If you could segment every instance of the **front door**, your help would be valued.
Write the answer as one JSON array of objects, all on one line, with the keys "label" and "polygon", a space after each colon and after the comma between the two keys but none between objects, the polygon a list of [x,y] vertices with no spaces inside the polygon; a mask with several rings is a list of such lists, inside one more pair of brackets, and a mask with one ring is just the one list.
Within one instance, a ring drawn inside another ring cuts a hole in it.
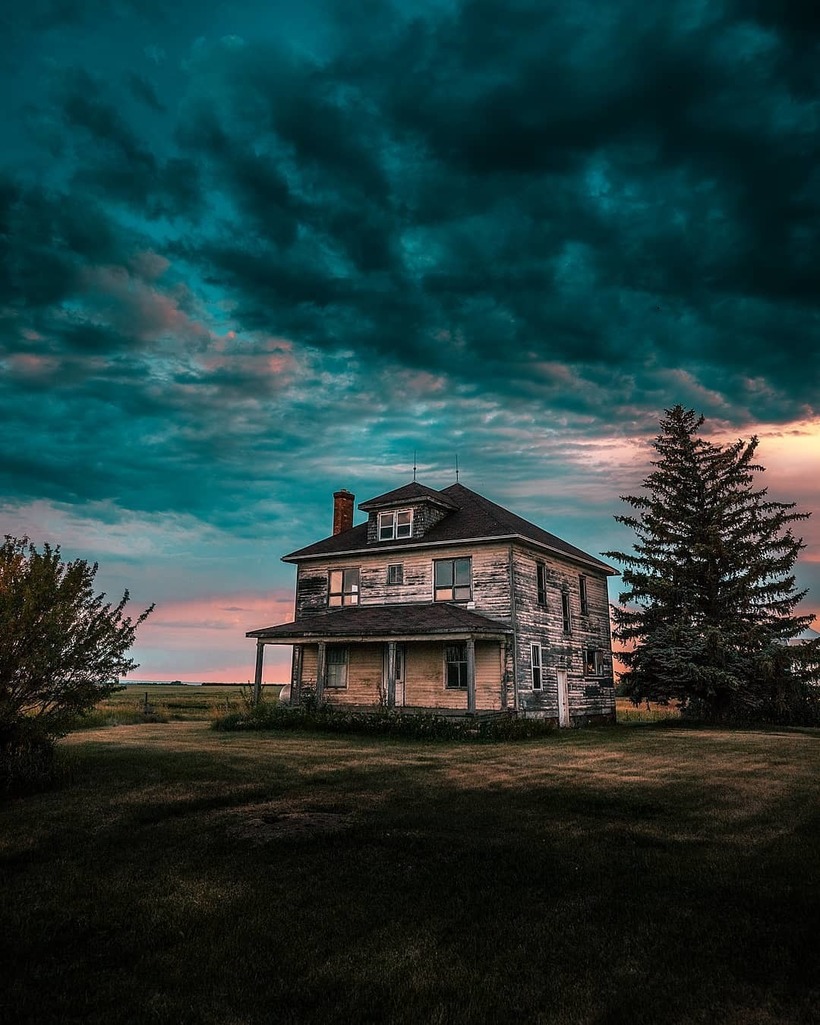
[{"label": "front door", "polygon": [[567,670],[557,670],[558,707],[559,719],[559,727],[570,727],[568,685]]},{"label": "front door", "polygon": [[[403,707],[405,703],[405,669],[406,659],[405,644],[396,643],[395,685],[395,707]],[[383,693],[386,697],[388,693],[389,673],[388,655],[389,649],[385,643],[384,652],[383,681]]]}]

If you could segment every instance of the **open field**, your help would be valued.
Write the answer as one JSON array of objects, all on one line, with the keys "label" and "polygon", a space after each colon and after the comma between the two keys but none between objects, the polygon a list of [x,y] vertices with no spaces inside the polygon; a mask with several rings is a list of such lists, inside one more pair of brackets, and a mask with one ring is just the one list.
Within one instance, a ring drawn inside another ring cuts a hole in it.
[{"label": "open field", "polygon": [[[133,725],[145,720],[145,701],[147,696],[151,716],[162,720],[207,720],[244,708],[243,690],[248,695],[251,689],[233,685],[217,686],[151,685],[129,684],[99,703],[87,718],[87,726]],[[281,684],[264,687],[265,700],[275,700],[281,689]]]},{"label": "open field", "polygon": [[320,1023],[383,1022],[706,1023],[768,1025],[816,1022],[820,996],[820,801],[820,734],[815,731],[721,732],[652,724],[560,732],[545,740],[504,745],[457,745],[299,735],[214,733],[205,722],[173,722],[79,732],[60,745],[73,778],[59,791],[7,802],[0,810],[2,1020],[17,1023]]}]

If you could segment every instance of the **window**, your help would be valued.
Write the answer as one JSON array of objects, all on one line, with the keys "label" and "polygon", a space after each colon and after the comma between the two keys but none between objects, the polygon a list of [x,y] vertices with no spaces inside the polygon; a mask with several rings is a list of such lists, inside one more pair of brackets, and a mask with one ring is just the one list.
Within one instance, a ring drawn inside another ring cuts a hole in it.
[{"label": "window", "polygon": [[326,687],[339,689],[347,686],[348,651],[346,647],[337,645],[326,647]]},{"label": "window", "polygon": [[537,601],[539,605],[546,606],[547,602],[547,578],[546,565],[542,562],[536,562],[537,590]]},{"label": "window", "polygon": [[603,676],[603,653],[601,649],[588,648],[584,650],[584,676]]},{"label": "window", "polygon": [[412,533],[413,509],[381,512],[378,515],[378,541],[395,539],[410,538]]},{"label": "window", "polygon": [[355,605],[359,604],[359,572],[358,568],[329,571],[329,591],[328,602],[329,606]]},{"label": "window", "polygon": [[561,597],[562,603],[563,632],[569,635],[572,631],[572,621],[570,600],[570,596],[567,591],[562,591]]},{"label": "window", "polygon": [[467,655],[465,642],[456,642],[445,646],[445,685],[447,689],[467,689]]},{"label": "window", "polygon": [[582,574],[579,578],[580,606],[580,611],[582,615],[588,614],[587,578]]},{"label": "window", "polygon": [[439,560],[434,562],[434,596],[436,601],[469,601],[472,595],[471,586],[471,559],[468,557],[448,560]]},{"label": "window", "polygon": [[542,652],[541,645],[534,642],[531,646],[532,686],[534,690],[542,690]]},{"label": "window", "polygon": [[403,584],[403,564],[395,564],[387,566],[387,585],[399,585]]}]

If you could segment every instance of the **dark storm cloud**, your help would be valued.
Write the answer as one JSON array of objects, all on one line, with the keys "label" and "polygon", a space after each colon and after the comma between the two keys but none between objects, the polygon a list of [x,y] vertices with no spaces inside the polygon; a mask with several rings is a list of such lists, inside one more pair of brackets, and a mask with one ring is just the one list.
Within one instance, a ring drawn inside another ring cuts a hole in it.
[{"label": "dark storm cloud", "polygon": [[131,72],[126,77],[126,82],[133,96],[156,112],[163,113],[168,109],[160,101],[152,85],[145,77]]},{"label": "dark storm cloud", "polygon": [[[758,0],[712,4],[590,0],[569,5],[481,0],[454,4],[312,3],[314,35],[288,36],[268,3],[220,11],[220,31],[211,31],[194,5],[118,6],[106,31],[106,7],[89,2],[40,5],[13,17],[21,54],[42,45],[41,63],[31,60],[15,165],[0,176],[0,354],[6,360],[0,398],[16,455],[3,469],[3,486],[36,496],[38,479],[52,481],[49,496],[112,497],[138,510],[177,507],[236,516],[269,486],[257,479],[260,465],[287,474],[289,456],[322,458],[340,423],[408,439],[421,421],[452,437],[469,422],[466,404],[482,401],[580,422],[588,433],[646,428],[661,408],[680,400],[730,421],[755,416],[787,420],[817,409],[820,227],[820,35],[815,5]],[[86,34],[105,60],[79,48]],[[413,397],[411,414],[392,374]],[[49,43],[29,33],[35,18]],[[60,37],[77,45],[59,52]]]},{"label": "dark storm cloud", "polygon": [[[576,6],[574,14],[522,3],[506,7],[503,20],[494,3],[470,3],[437,18],[383,27],[355,49],[340,41],[336,58],[309,62],[264,44],[213,46],[191,64],[192,88],[181,137],[191,155],[205,156],[251,231],[250,239],[236,221],[198,250],[215,275],[238,295],[240,316],[325,346],[366,346],[415,364],[427,362],[503,386],[492,352],[529,350],[541,357],[633,369],[637,375],[672,356],[698,376],[735,363],[738,379],[725,382],[731,399],[743,402],[743,376],[764,373],[800,402],[810,400],[816,380],[798,367],[812,338],[818,298],[814,269],[818,246],[817,111],[794,91],[782,71],[807,45],[791,31],[801,15],[762,7],[760,24],[735,13],[696,25],[691,4],[666,5],[660,13],[643,4],[604,5],[607,17]],[[780,310],[790,329],[774,331]]]}]

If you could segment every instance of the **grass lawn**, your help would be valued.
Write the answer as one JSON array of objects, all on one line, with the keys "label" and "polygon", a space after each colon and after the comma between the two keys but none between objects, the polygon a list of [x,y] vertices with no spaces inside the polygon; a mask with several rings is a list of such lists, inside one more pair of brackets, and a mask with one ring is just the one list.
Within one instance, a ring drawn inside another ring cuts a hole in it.
[{"label": "grass lawn", "polygon": [[820,733],[809,731],[722,732],[648,723],[555,733],[548,739],[504,745],[452,745],[310,735],[213,733],[206,722],[184,721],[82,731],[60,745],[72,768],[71,780],[56,792],[8,801],[0,808],[1,1020],[12,1023],[250,1023],[493,1022],[766,1025],[817,1022],[820,1005]]}]

